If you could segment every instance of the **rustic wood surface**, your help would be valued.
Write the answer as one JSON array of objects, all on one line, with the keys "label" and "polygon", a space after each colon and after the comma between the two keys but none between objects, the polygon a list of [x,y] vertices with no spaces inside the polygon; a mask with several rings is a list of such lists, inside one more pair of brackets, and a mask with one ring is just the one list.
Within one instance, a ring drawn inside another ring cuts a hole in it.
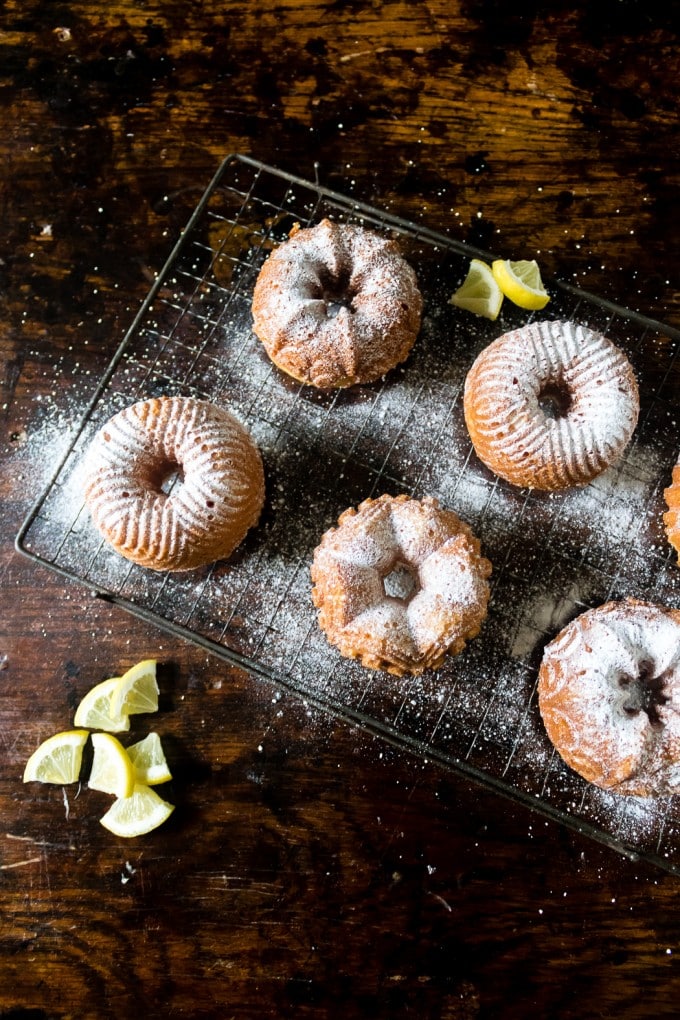
[{"label": "rustic wood surface", "polygon": [[[380,743],[62,581],[14,553],[13,536],[49,474],[55,437],[72,427],[193,206],[225,154],[239,151],[509,258],[539,258],[543,271],[678,327],[678,5],[654,0],[555,5],[552,14],[533,4],[303,0],[237,2],[5,0],[0,6],[0,152],[2,156],[0,258],[0,348],[2,357],[0,519],[0,1017],[188,1017],[655,1017],[677,1015],[680,887],[674,877],[632,861],[469,782]],[[98,825],[103,794],[20,783],[25,760],[41,739],[70,725],[74,704],[91,685],[148,654],[162,662],[160,723],[175,776],[169,796],[178,806],[171,821],[153,835],[124,843]]]}]

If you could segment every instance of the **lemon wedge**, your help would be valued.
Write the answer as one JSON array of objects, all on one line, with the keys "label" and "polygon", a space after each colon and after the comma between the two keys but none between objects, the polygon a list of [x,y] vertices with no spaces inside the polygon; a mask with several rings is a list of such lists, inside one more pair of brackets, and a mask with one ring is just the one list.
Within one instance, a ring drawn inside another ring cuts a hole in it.
[{"label": "lemon wedge", "polygon": [[126,749],[133,766],[136,782],[150,786],[156,785],[171,780],[172,776],[167,763],[159,735],[151,731],[144,739]]},{"label": "lemon wedge", "polygon": [[543,285],[538,265],[535,260],[512,261],[499,259],[492,263],[491,270],[494,278],[503,294],[517,306],[527,310],[539,310],[545,307],[550,298]]},{"label": "lemon wedge", "polygon": [[175,806],[163,800],[155,791],[145,784],[136,784],[130,797],[116,799],[110,808],[100,820],[101,824],[115,835],[128,838],[143,835],[160,826],[170,816]]},{"label": "lemon wedge", "polygon": [[68,784],[78,781],[81,767],[83,750],[89,735],[88,730],[77,729],[57,733],[42,742],[29,758],[26,764],[23,777],[23,782],[36,781],[45,783]]},{"label": "lemon wedge", "polygon": [[113,795],[120,798],[127,798],[133,793],[135,782],[135,773],[133,765],[125,749],[115,736],[109,733],[92,733],[93,757],[90,775],[88,781],[89,788]]},{"label": "lemon wedge", "polygon": [[158,710],[158,697],[159,691],[156,676],[156,670],[157,664],[155,660],[148,659],[138,663],[125,672],[118,681],[112,693],[110,705],[110,716],[112,720],[125,715],[153,712]]},{"label": "lemon wedge", "polygon": [[471,259],[467,276],[459,288],[450,298],[449,303],[455,306],[487,318],[493,321],[498,317],[503,299],[503,293],[489,266],[484,262],[478,259]]},{"label": "lemon wedge", "polygon": [[77,707],[74,719],[75,726],[111,732],[122,732],[130,729],[130,721],[128,715],[113,716],[111,712],[111,700],[113,692],[117,687],[121,678],[111,678],[101,682],[87,692]]}]

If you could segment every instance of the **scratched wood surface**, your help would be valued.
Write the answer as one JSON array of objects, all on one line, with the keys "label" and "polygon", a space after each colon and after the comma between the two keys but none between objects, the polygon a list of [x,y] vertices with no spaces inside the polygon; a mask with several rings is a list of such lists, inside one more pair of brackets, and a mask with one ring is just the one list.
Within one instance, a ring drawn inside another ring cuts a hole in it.
[{"label": "scratched wood surface", "polygon": [[[0,233],[0,351],[2,356],[0,523],[0,1017],[417,1017],[658,1017],[677,1015],[680,892],[676,878],[628,860],[463,779],[378,742],[61,581],[13,552],[13,537],[181,227],[225,153],[240,151],[506,257],[539,259],[545,272],[678,327],[678,4],[629,2],[563,5],[540,15],[536,4],[420,2],[175,2],[6,0],[0,7],[0,130],[2,226]],[[87,789],[22,785],[24,760],[44,737],[71,724],[75,703],[91,685],[149,654],[160,660],[161,710],[156,718],[175,777],[166,794],[178,807],[169,823],[143,840],[117,841],[97,822],[108,798]]]}]

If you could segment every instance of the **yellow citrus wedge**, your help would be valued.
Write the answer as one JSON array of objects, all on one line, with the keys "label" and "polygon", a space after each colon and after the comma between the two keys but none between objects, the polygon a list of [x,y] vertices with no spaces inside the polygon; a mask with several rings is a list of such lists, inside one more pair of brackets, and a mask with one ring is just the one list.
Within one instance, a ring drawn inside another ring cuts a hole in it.
[{"label": "yellow citrus wedge", "polygon": [[135,771],[127,752],[118,739],[109,732],[92,733],[93,759],[88,784],[89,788],[113,795],[119,798],[126,798],[132,795],[135,783]]},{"label": "yellow citrus wedge", "polygon": [[110,717],[114,719],[124,715],[154,712],[158,710],[158,697],[159,691],[156,678],[157,661],[149,659],[141,661],[126,671],[119,680],[112,693],[110,707]]},{"label": "yellow citrus wedge", "polygon": [[167,763],[159,735],[152,731],[142,740],[126,749],[133,766],[136,782],[150,786],[156,785],[171,780],[172,776]]},{"label": "yellow citrus wedge", "polygon": [[115,800],[110,808],[100,820],[101,824],[115,835],[126,838],[144,835],[161,825],[172,813],[174,806],[165,801],[151,788],[143,784],[136,784],[131,796]]},{"label": "yellow citrus wedge", "polygon": [[78,781],[81,768],[83,749],[89,735],[88,730],[76,729],[58,733],[45,740],[32,754],[26,764],[23,777],[23,782],[36,781],[45,783],[68,784]]},{"label": "yellow citrus wedge", "polygon": [[77,707],[74,719],[75,726],[111,732],[121,732],[129,730],[130,722],[128,715],[111,716],[111,700],[113,692],[117,687],[121,678],[110,678],[98,684],[87,692]]},{"label": "yellow citrus wedge", "polygon": [[491,270],[494,277],[503,294],[517,306],[527,310],[539,310],[545,307],[550,298],[543,285],[538,265],[535,260],[512,261],[508,260],[495,260],[492,264]]},{"label": "yellow citrus wedge", "polygon": [[487,318],[493,321],[498,317],[503,299],[503,294],[489,266],[479,259],[471,259],[467,276],[456,292],[451,296],[449,303],[455,306]]}]

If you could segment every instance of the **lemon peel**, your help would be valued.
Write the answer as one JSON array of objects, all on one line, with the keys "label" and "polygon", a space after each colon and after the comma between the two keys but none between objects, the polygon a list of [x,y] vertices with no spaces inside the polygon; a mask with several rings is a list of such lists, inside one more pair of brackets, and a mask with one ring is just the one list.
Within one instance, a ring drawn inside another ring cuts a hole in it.
[{"label": "lemon peel", "polygon": [[545,307],[550,298],[542,283],[539,266],[535,260],[526,260],[514,261],[498,259],[492,262],[491,269],[492,274],[504,296],[518,306],[526,310],[539,310]]}]

